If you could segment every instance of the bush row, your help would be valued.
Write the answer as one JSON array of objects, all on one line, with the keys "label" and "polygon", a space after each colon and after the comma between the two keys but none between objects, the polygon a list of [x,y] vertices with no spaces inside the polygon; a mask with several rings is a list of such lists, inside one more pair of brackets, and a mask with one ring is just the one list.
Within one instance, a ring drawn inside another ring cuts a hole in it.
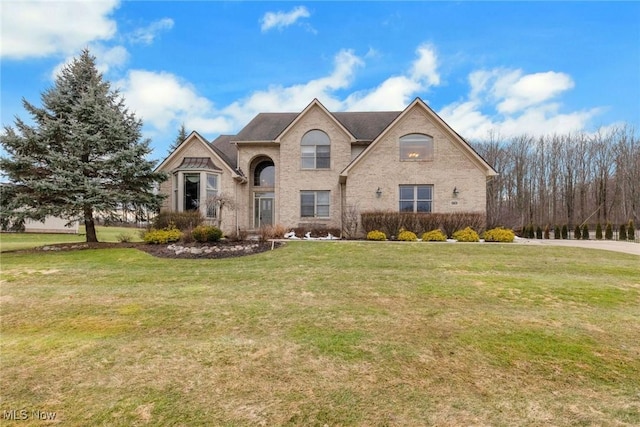
[{"label": "bush row", "polygon": [[375,230],[382,231],[388,236],[398,236],[401,230],[411,230],[419,235],[429,231],[439,229],[443,231],[447,236],[452,237],[455,231],[468,227],[478,230],[482,230],[485,225],[486,217],[484,213],[472,212],[444,213],[415,213],[384,211],[370,211],[361,213],[361,225],[365,233]]},{"label": "bush row", "polygon": [[[482,236],[486,242],[504,242],[509,243],[514,241],[515,237],[513,230],[498,227],[484,232]],[[452,238],[459,242],[480,242],[480,236],[472,227],[467,227],[456,231],[452,234]],[[442,230],[438,229],[423,233],[421,241],[446,241],[447,237]],[[417,234],[407,230],[401,230],[396,240],[403,241],[418,241]],[[387,235],[383,232],[379,230],[373,230],[367,233],[367,240],[373,240],[380,241],[387,240]]]},{"label": "bush row", "polygon": [[[561,226],[557,225],[552,229],[548,224],[543,230],[541,226],[536,226],[530,224],[522,229],[522,237],[533,239],[569,239],[569,229],[567,225]],[[601,223],[597,223],[595,227],[595,239],[600,240],[614,240],[614,227],[611,223],[607,223],[603,229]],[[618,229],[618,240],[635,240],[635,226],[631,219],[627,224],[621,224]],[[592,237],[590,227],[586,224],[581,225],[576,225],[573,231],[572,238],[578,240],[588,240]]]}]

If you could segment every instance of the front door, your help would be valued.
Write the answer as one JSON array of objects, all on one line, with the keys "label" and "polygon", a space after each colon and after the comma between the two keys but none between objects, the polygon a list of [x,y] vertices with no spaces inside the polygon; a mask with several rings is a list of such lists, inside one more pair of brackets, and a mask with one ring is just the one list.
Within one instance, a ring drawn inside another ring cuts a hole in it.
[{"label": "front door", "polygon": [[263,226],[273,225],[274,208],[274,193],[255,193],[254,204],[254,227],[259,228]]}]

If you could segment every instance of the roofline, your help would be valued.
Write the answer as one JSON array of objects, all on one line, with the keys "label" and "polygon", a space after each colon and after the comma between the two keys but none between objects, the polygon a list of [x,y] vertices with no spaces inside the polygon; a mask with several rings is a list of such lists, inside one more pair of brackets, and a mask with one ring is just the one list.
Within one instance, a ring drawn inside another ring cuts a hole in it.
[{"label": "roofline", "polygon": [[194,138],[204,145],[231,173],[233,178],[236,178],[237,176],[241,176],[231,165],[230,166],[222,153],[218,153],[218,150],[213,146],[201,135],[196,131],[192,131],[178,146],[175,150],[166,157],[155,169],[155,172],[159,170],[167,164],[174,158],[184,145],[184,143]]},{"label": "roofline", "polygon": [[301,120],[304,115],[314,106],[318,107],[330,117],[340,129],[342,129],[345,134],[349,136],[351,142],[357,141],[355,137],[325,106],[315,97],[296,117],[274,140],[274,142],[280,142],[283,137],[297,122]]},{"label": "roofline", "polygon": [[417,105],[419,105],[428,111],[442,128],[454,138],[458,140],[463,146],[467,147],[466,153],[471,153],[473,157],[471,159],[485,167],[487,171],[486,176],[491,177],[498,175],[494,168],[481,156],[473,148],[469,143],[456,132],[432,109],[420,98],[416,97],[381,133],[369,144],[366,149],[352,161],[340,174],[340,181],[346,180],[350,170],[366,156],[388,132],[392,127],[408,114],[409,111]]}]

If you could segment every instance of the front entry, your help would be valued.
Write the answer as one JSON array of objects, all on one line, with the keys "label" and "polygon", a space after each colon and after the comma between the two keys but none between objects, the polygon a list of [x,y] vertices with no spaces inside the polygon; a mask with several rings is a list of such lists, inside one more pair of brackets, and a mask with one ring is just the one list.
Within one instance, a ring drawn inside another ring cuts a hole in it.
[{"label": "front entry", "polygon": [[259,228],[263,226],[268,226],[273,224],[274,208],[274,192],[257,193],[257,191],[254,196],[254,227]]}]

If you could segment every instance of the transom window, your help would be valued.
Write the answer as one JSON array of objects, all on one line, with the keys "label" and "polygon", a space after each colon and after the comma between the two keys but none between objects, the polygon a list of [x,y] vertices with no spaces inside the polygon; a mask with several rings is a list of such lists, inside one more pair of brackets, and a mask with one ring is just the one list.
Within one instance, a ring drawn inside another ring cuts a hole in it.
[{"label": "transom window", "polygon": [[301,144],[301,165],[302,169],[330,169],[330,140],[327,134],[320,130],[311,130],[302,137]]},{"label": "transom window", "polygon": [[263,161],[256,166],[254,172],[254,181],[253,185],[263,187],[275,187],[275,167],[272,161]]},{"label": "transom window", "polygon": [[301,191],[300,195],[301,205],[301,217],[310,218],[328,218],[330,215],[330,191]]},{"label": "transom window", "polygon": [[433,151],[434,153],[433,139],[431,136],[420,134],[409,134],[401,137],[399,142],[400,150],[400,160],[405,161],[420,161],[433,160]]},{"label": "transom window", "polygon": [[432,185],[399,185],[399,210],[402,212],[432,212],[433,187]]}]

